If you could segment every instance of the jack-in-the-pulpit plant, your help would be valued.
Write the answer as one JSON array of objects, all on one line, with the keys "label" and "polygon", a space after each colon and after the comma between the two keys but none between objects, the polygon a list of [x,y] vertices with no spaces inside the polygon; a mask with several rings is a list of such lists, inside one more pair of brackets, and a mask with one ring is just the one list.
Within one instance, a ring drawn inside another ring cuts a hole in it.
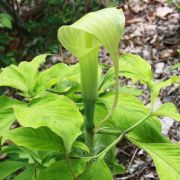
[{"label": "jack-in-the-pulpit plant", "polygon": [[[124,15],[121,9],[115,8],[107,8],[86,15],[72,25],[59,27],[58,38],[60,42],[67,50],[78,58],[79,64],[69,66],[63,63],[59,63],[54,65],[48,69],[43,70],[39,70],[42,63],[44,63],[48,54],[39,55],[30,62],[21,62],[18,66],[14,65],[1,69],[0,76],[0,86],[4,86],[16,89],[17,99],[4,95],[0,97],[0,124],[1,156],[3,160],[0,163],[0,179],[31,180],[104,180],[111,180],[118,174],[123,174],[125,171],[125,167],[118,163],[115,152],[116,144],[124,138],[147,152],[152,158],[154,162],[159,176],[161,180],[180,180],[180,147],[179,143],[173,143],[161,133],[161,126],[159,117],[164,116],[180,121],[180,117],[175,106],[170,101],[155,109],[154,105],[161,89],[174,83],[179,83],[180,77],[174,76],[165,81],[157,82],[153,81],[153,75],[150,66],[147,61],[136,55],[126,53],[119,56],[118,51],[119,42],[123,36],[125,23]],[[133,83],[138,82],[147,86],[151,97],[151,101],[149,107],[144,104],[138,98],[143,92],[133,87],[119,86],[119,76],[131,79]],[[107,73],[102,73],[104,66],[98,63],[98,53],[101,46],[107,49],[113,62],[113,66],[108,68]]]}]

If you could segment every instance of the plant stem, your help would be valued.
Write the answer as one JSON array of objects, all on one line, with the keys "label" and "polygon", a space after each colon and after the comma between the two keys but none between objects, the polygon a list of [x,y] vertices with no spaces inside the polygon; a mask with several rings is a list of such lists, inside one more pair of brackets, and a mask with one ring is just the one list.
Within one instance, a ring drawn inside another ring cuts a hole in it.
[{"label": "plant stem", "polygon": [[86,144],[89,148],[91,152],[91,154],[93,154],[94,142],[93,143],[94,139],[94,131],[93,133],[94,125],[94,114],[95,106],[95,102],[91,101],[87,102],[86,100],[85,105],[85,112],[86,116],[85,123],[85,138]]},{"label": "plant stem", "polygon": [[150,111],[146,116],[133,125],[123,132],[126,134],[134,129],[140,125],[147,119],[152,115],[152,111]]}]

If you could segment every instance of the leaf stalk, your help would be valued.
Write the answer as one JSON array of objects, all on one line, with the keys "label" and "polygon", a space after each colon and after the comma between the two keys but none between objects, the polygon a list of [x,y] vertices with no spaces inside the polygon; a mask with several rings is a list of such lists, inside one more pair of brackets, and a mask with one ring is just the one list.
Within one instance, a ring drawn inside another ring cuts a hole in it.
[{"label": "leaf stalk", "polygon": [[152,115],[152,111],[151,110],[148,114],[136,123],[124,131],[125,135],[126,134],[131,131],[138,127],[140,125],[147,119]]}]

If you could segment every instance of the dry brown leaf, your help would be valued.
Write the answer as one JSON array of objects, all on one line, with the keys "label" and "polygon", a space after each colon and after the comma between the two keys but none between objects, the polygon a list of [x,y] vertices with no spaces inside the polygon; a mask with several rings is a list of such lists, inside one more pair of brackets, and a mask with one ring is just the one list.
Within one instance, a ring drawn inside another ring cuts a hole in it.
[{"label": "dry brown leaf", "polygon": [[144,1],[138,0],[129,0],[129,5],[131,9],[134,13],[138,13],[144,10],[147,6],[148,5],[143,2]]},{"label": "dry brown leaf", "polygon": [[162,7],[158,7],[156,10],[156,16],[160,18],[165,19],[165,17],[169,14],[173,13],[173,9],[166,6]]}]

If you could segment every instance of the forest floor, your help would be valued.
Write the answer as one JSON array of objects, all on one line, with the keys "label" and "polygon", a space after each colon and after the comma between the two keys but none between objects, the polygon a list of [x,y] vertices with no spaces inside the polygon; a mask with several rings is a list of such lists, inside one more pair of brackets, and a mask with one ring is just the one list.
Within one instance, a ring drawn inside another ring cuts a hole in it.
[{"label": "forest floor", "polygon": [[[126,18],[126,29],[124,38],[121,45],[120,52],[128,52],[138,54],[148,61],[152,66],[154,74],[154,79],[158,81],[161,79],[165,80],[174,75],[180,75],[180,69],[172,69],[172,66],[180,61],[180,54],[178,54],[177,49],[180,49],[180,11],[177,10],[175,6],[167,4],[162,1],[148,0],[128,0],[122,7],[124,11]],[[139,149],[135,146],[127,142],[123,142],[119,144],[118,154],[118,158],[121,163],[126,166],[127,170],[125,174],[117,177],[117,180],[139,180],[158,179],[158,176],[151,158],[144,151]],[[168,136],[171,140],[175,142],[180,140],[180,122],[175,122],[169,118],[161,118],[162,126],[162,133]],[[163,103],[172,101],[177,107],[180,111],[180,92],[176,85],[167,88],[161,91],[160,96],[156,104],[156,107]],[[146,104],[148,104],[150,99],[148,92],[146,94],[146,88],[144,97],[143,95]]]}]

